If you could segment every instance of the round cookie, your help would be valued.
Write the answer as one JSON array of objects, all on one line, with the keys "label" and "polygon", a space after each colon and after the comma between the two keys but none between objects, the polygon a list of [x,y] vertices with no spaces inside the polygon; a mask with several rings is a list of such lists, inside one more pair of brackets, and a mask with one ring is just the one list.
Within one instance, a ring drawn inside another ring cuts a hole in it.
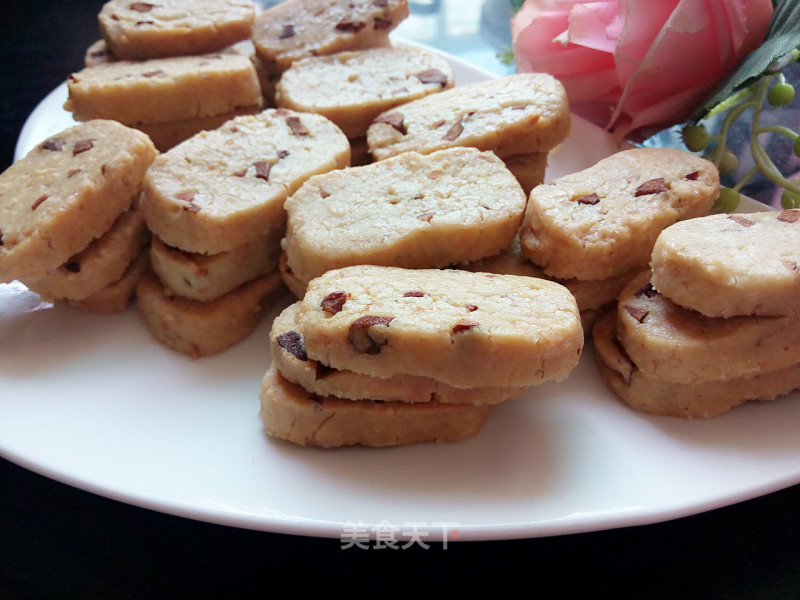
[{"label": "round cookie", "polygon": [[477,435],[483,426],[488,415],[489,407],[480,405],[442,404],[437,402],[417,403],[393,402],[378,402],[317,396],[283,378],[273,364],[269,366],[262,380],[259,413],[267,435],[302,445],[328,448],[355,445],[378,447],[423,443],[438,443],[462,441]]},{"label": "round cookie", "polygon": [[566,288],[553,282],[529,277],[472,272],[460,270],[409,269],[363,265],[330,271],[310,282],[296,319],[298,331],[303,335],[308,356],[326,365],[378,377],[409,374],[433,378],[456,387],[503,386],[527,386],[566,378],[578,362],[583,346],[583,333],[575,300]]},{"label": "round cookie", "polygon": [[635,267],[648,264],[655,241],[661,231],[679,220],[706,215],[717,197],[719,189],[719,175],[713,163],[690,153],[671,149],[642,148],[621,151],[584,170],[535,187],[531,192],[520,232],[522,252],[533,262],[543,267],[546,274],[563,279],[572,278],[586,280],[604,279],[621,274]]},{"label": "round cookie", "polygon": [[305,388],[308,392],[322,396],[332,396],[354,400],[417,402],[437,402],[449,404],[496,404],[521,394],[526,388],[499,387],[456,388],[430,378],[407,375],[398,375],[387,378],[372,377],[345,370],[333,369],[308,358],[302,336],[296,329],[295,318],[301,304],[297,302],[283,310],[274,321],[270,332],[271,352],[274,364],[285,378]]},{"label": "round cookie", "polygon": [[390,265],[411,268],[433,268],[471,261],[495,254],[509,244],[517,229],[525,208],[525,196],[517,180],[494,154],[471,148],[452,148],[425,155],[412,152],[365,166],[333,171],[310,179],[286,201],[287,227],[283,248],[293,275],[305,283],[331,269],[358,264]]},{"label": "round cookie", "polygon": [[201,132],[158,157],[149,170],[142,186],[141,209],[150,230],[166,244],[190,252],[213,254],[230,251],[283,226],[286,219],[283,201],[313,175],[349,165],[350,147],[347,139],[335,125],[322,116],[279,109],[268,109],[256,115],[237,117],[216,130]]},{"label": "round cookie", "polygon": [[254,4],[248,0],[160,0],[156,3],[142,2],[132,2],[128,0],[108,0],[100,10],[98,20],[102,35],[112,54],[118,59],[137,60],[180,55],[200,54],[217,51],[233,43],[249,38],[255,16]]},{"label": "round cookie", "polygon": [[653,287],[677,304],[700,312],[709,317],[729,317],[737,315],[781,315],[800,316],[800,209],[743,214],[719,214],[677,223],[663,231],[654,244],[651,260]]},{"label": "round cookie", "polygon": [[96,120],[79,124],[44,141],[0,175],[0,283],[15,280],[34,281],[42,278],[88,246],[91,241],[107,232],[117,218],[130,207],[139,190],[143,176],[156,155],[156,149],[145,134],[112,121]]},{"label": "round cookie", "polygon": [[763,372],[779,369],[800,362],[800,317],[770,316],[707,317],[696,311],[681,307],[657,292],[650,282],[650,271],[645,271],[634,278],[621,293],[618,302],[618,337],[626,353],[639,368],[650,377],[674,382],[691,384],[714,380],[726,380],[751,377]]}]

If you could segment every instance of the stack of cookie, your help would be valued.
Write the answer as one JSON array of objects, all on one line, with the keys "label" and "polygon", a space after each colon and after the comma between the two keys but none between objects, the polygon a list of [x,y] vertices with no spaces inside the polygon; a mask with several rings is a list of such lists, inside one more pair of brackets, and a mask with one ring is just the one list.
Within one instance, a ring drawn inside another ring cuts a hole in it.
[{"label": "stack of cookie", "polygon": [[69,94],[65,107],[78,122],[93,119],[112,119],[141,130],[149,135],[159,150],[164,151],[201,130],[213,129],[236,115],[253,113],[262,109],[264,104],[258,73],[249,55],[234,44],[249,40],[255,13],[253,4],[246,0],[229,0],[175,1],[165,4],[111,0],[104,5],[98,16],[103,40],[88,50],[85,69],[70,75],[67,82]]},{"label": "stack of cookie", "polygon": [[311,57],[295,61],[282,75],[278,83],[275,100],[276,105],[300,111],[319,113],[329,118],[339,126],[351,141],[353,164],[366,164],[372,160],[367,150],[366,133],[374,118],[391,108],[428,95],[452,88],[456,82],[452,68],[443,57],[420,48],[391,46],[357,51],[340,52],[329,56]]},{"label": "stack of cookie", "polygon": [[328,56],[340,52],[390,46],[389,34],[409,15],[408,0],[286,0],[264,11],[256,16],[251,35],[256,51],[256,62],[267,75],[268,84],[263,88],[267,99],[274,99],[274,86],[281,79],[282,75],[296,61],[313,56]]},{"label": "stack of cookie", "polygon": [[267,434],[303,445],[330,447],[358,444],[373,446],[464,440],[478,433],[488,413],[488,407],[520,394],[527,386],[565,379],[579,361],[584,339],[574,298],[562,285],[535,278],[470,272],[461,270],[410,269],[362,265],[333,270],[311,281],[303,300],[287,308],[274,323],[271,334],[273,361],[262,380],[261,415]]},{"label": "stack of cookie", "polygon": [[141,211],[154,238],[151,254],[154,273],[143,280],[137,290],[138,305],[155,337],[174,349],[194,357],[218,353],[247,335],[261,318],[266,302],[284,290],[277,264],[286,221],[284,200],[311,176],[347,166],[349,159],[349,143],[341,131],[323,116],[280,109],[268,109],[258,114],[234,118],[218,129],[201,132],[158,157],[149,168],[142,186]]},{"label": "stack of cookie", "polygon": [[128,304],[136,284],[148,265],[145,249],[150,236],[136,207],[136,201],[145,172],[158,152],[145,134],[112,121],[92,120],[64,131],[44,141],[0,175],[0,282],[18,280],[50,301],[64,301],[86,311],[106,314],[123,310]]},{"label": "stack of cookie", "polygon": [[626,271],[614,276],[599,280],[560,279],[548,276],[543,268],[531,262],[522,252],[519,242],[519,236],[515,236],[510,245],[498,254],[458,267],[472,271],[516,275],[548,279],[566,287],[574,296],[579,310],[584,331],[589,335],[597,318],[608,310],[609,305],[615,302],[620,292],[637,270]]},{"label": "stack of cookie", "polygon": [[467,146],[494,152],[517,178],[526,193],[543,181],[549,152],[567,137],[571,126],[569,107],[563,86],[552,76],[545,74],[526,73],[460,86],[408,102],[378,115],[367,130],[367,146],[373,159],[382,160],[409,151],[428,153],[446,148]]},{"label": "stack of cookie", "polygon": [[509,245],[518,227],[525,208],[525,195],[515,178],[493,153],[470,148],[451,148],[428,154],[409,152],[372,164],[327,173],[311,179],[285,201],[288,220],[283,247],[282,271],[288,287],[301,298],[309,281],[331,269],[358,264],[367,264],[416,268],[437,268],[473,261],[496,254]]},{"label": "stack of cookie", "polygon": [[598,365],[605,381],[624,402],[643,412],[689,418],[714,416],[748,400],[769,400],[800,387],[800,210],[788,210],[747,214],[722,214],[681,222],[663,230],[652,252],[652,270],[637,276],[621,293],[616,311],[600,319],[594,329]]},{"label": "stack of cookie", "polygon": [[579,305],[588,326],[605,305],[615,300],[624,285],[638,272],[647,267],[655,240],[663,229],[679,220],[705,215],[710,211],[719,189],[719,174],[713,163],[689,153],[670,149],[633,149],[619,152],[584,170],[535,187],[530,194],[519,234],[519,249],[511,248],[491,265],[482,264],[477,267],[492,270],[525,268],[520,264],[529,260],[542,275],[568,286],[581,298]]}]

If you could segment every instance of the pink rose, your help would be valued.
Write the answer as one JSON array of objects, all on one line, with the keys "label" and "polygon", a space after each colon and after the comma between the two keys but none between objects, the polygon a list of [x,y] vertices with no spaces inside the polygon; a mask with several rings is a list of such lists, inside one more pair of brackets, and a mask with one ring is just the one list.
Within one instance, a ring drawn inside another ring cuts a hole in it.
[{"label": "pink rose", "polygon": [[606,0],[583,2],[572,0],[526,0],[510,23],[517,71],[549,72],[564,84],[574,112],[614,133],[615,137],[641,140],[664,128],[685,121],[715,87],[747,54],[760,45],[773,11],[772,0]]}]

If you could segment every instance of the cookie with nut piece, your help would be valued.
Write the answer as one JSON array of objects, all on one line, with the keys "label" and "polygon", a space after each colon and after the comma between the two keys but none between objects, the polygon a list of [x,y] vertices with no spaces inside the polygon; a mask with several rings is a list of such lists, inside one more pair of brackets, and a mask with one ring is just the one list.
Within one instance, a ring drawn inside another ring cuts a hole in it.
[{"label": "cookie with nut piece", "polygon": [[493,153],[470,148],[450,148],[430,154],[411,152],[364,166],[332,171],[310,179],[286,200],[285,207],[288,216],[286,236],[282,243],[288,266],[295,278],[305,283],[331,269],[358,264],[388,265],[410,268],[437,268],[477,260],[497,253],[509,244],[519,225],[525,206],[525,195],[516,179]]},{"label": "cookie with nut piece", "polygon": [[617,315],[618,339],[627,354],[640,370],[652,377],[668,381],[691,384],[712,380],[726,380],[753,376],[763,372],[779,369],[800,362],[800,317],[784,316],[760,316],[708,317],[696,311],[680,306],[653,288],[650,271],[645,271],[631,280],[618,298]]},{"label": "cookie with nut piece", "polygon": [[338,52],[390,45],[389,35],[409,14],[408,0],[286,0],[260,13],[255,19],[252,30],[252,37],[258,56],[275,71],[281,73],[290,67],[294,61],[311,56],[331,55]]},{"label": "cookie with nut piece", "polygon": [[217,354],[247,337],[259,323],[273,301],[286,291],[279,273],[275,270],[247,282],[235,289],[213,300],[203,302],[170,295],[155,275],[150,273],[141,279],[136,288],[137,307],[154,338],[173,350],[194,358]]},{"label": "cookie with nut piece", "polygon": [[535,187],[531,192],[520,232],[521,247],[524,254],[552,277],[588,280],[605,279],[648,264],[654,243],[662,230],[677,221],[707,215],[719,193],[719,175],[714,163],[690,153],[671,149],[639,148],[618,152],[581,171]]},{"label": "cookie with nut piece", "polygon": [[617,339],[617,315],[613,312],[608,312],[599,318],[593,328],[594,355],[601,378],[616,395],[628,406],[643,413],[684,418],[707,418],[719,415],[748,401],[766,401],[773,400],[800,388],[800,362],[782,368],[760,372],[748,377],[736,377],[726,380],[701,380],[695,383],[681,383],[665,380],[645,373],[633,362]]},{"label": "cookie with nut piece", "polygon": [[133,2],[129,0],[110,0],[103,5],[98,15],[98,23],[104,40],[111,54],[118,59],[129,60],[138,60],[182,55],[201,54],[218,51],[236,42],[250,38],[255,14],[254,4],[248,0],[160,0],[156,2]]},{"label": "cookie with nut piece", "polygon": [[382,113],[374,119],[367,132],[369,150],[377,161],[408,151],[426,153],[457,146],[470,146],[486,151],[493,151],[500,159],[520,154],[547,153],[566,138],[570,130],[571,120],[566,94],[561,83],[548,74],[522,73],[460,86],[418,99]]},{"label": "cookie with nut piece", "polygon": [[283,310],[274,320],[270,332],[270,344],[273,363],[284,378],[302,387],[308,392],[321,396],[331,396],[353,400],[369,400],[387,402],[437,402],[451,404],[496,404],[519,395],[526,389],[517,387],[494,387],[456,388],[432,378],[401,374],[386,378],[372,377],[347,370],[334,369],[308,357],[303,336],[297,331],[296,318],[301,303],[295,302]]},{"label": "cookie with nut piece", "polygon": [[419,443],[439,443],[463,441],[477,435],[485,423],[490,408],[485,405],[441,403],[436,401],[419,403],[354,400],[313,394],[283,377],[273,364],[262,377],[259,414],[267,435],[300,445],[328,448],[358,445],[373,447],[397,446]]},{"label": "cookie with nut piece", "polygon": [[0,281],[36,281],[47,276],[108,231],[119,216],[130,208],[139,192],[144,175],[157,153],[150,139],[139,131],[110,120],[92,120],[72,127],[45,140],[0,175]]},{"label": "cookie with nut piece", "polygon": [[329,271],[310,282],[296,319],[298,331],[303,335],[308,356],[328,366],[378,377],[406,374],[433,378],[455,387],[498,386],[527,386],[566,378],[578,362],[583,346],[583,331],[574,297],[566,288],[554,282],[528,277],[471,272],[459,270],[415,269],[361,265]]},{"label": "cookie with nut piece", "polygon": [[328,56],[315,56],[296,61],[282,75],[277,85],[276,105],[298,111],[322,114],[338,125],[349,139],[365,136],[368,128],[374,118],[384,111],[409,101],[452,88],[455,82],[453,70],[448,61],[439,55],[420,48],[404,46],[387,47],[343,52]]},{"label": "cookie with nut piece", "polygon": [[800,316],[800,209],[742,214],[719,214],[677,223],[664,230],[656,240],[651,257],[652,283],[658,291],[678,304],[712,317],[729,317],[739,315],[779,315]]},{"label": "cookie with nut piece", "polygon": [[142,187],[141,210],[150,229],[164,244],[190,252],[213,254],[230,251],[285,226],[284,201],[310,176],[349,165],[350,149],[347,139],[338,127],[323,116],[280,109],[268,109],[255,115],[235,118],[216,130],[202,132],[159,156],[148,171]]}]

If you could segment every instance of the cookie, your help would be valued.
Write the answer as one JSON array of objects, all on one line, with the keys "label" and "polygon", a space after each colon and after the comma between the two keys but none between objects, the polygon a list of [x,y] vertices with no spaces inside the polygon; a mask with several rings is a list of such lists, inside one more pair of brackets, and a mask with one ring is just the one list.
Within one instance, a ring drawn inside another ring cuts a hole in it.
[{"label": "cookie", "polygon": [[186,252],[166,245],[158,238],[153,239],[150,251],[152,268],[164,286],[171,294],[198,301],[214,300],[253,279],[277,269],[282,230],[278,229],[230,251],[211,255]]},{"label": "cookie", "polygon": [[681,307],[657,292],[650,282],[650,273],[645,271],[633,279],[621,293],[618,302],[618,337],[625,351],[638,368],[651,377],[663,380],[690,384],[708,381],[752,377],[762,372],[780,369],[800,362],[800,317],[770,316],[707,317],[698,312]]},{"label": "cookie", "polygon": [[215,116],[242,109],[263,106],[263,99],[257,73],[250,59],[246,56],[230,53],[211,54],[154,59],[143,61],[116,61],[85,68],[68,76],[68,98],[64,106],[78,122],[93,119],[113,119],[129,126],[187,120]]},{"label": "cookie", "polygon": [[409,15],[408,0],[287,0],[264,11],[255,18],[251,36],[259,56],[276,70],[283,73],[295,61],[304,57],[329,55],[346,50],[355,50],[389,45],[389,33]]},{"label": "cookie", "polygon": [[282,311],[273,322],[270,334],[271,352],[273,362],[283,377],[316,395],[359,400],[414,402],[432,402],[464,404],[495,404],[520,395],[527,388],[500,387],[456,388],[430,378],[408,375],[397,375],[387,378],[372,377],[345,370],[333,369],[308,358],[302,334],[297,331],[295,319],[301,303],[296,302]]},{"label": "cookie", "polygon": [[157,3],[133,2],[126,0],[110,0],[103,5],[98,15],[98,21],[103,38],[112,54],[119,59],[136,60],[214,52],[236,42],[250,37],[255,14],[254,4],[247,0],[161,0]]},{"label": "cookie", "polygon": [[149,136],[158,150],[163,153],[202,131],[217,129],[233,118],[239,116],[256,114],[262,110],[262,106],[252,106],[233,110],[222,114],[158,123],[137,123],[135,127]]},{"label": "cookie", "polygon": [[100,39],[91,44],[87,49],[84,55],[84,67],[90,67],[95,66],[100,64],[104,64],[118,60],[113,56],[104,39]]},{"label": "cookie", "polygon": [[427,153],[455,146],[471,146],[486,151],[491,150],[501,158],[520,154],[546,153],[566,138],[571,126],[569,107],[564,89],[560,82],[548,74],[523,73],[460,86],[421,98],[387,111],[376,117],[366,133],[371,155],[378,161],[408,151]]},{"label": "cookie", "polygon": [[269,436],[302,445],[327,448],[357,445],[373,447],[393,446],[420,443],[438,443],[462,441],[478,435],[488,415],[489,407],[484,405],[443,404],[438,402],[416,403],[367,401],[317,396],[283,378],[272,364],[262,378],[259,415]]},{"label": "cookie", "polygon": [[109,315],[121,312],[128,308],[135,294],[136,288],[141,279],[149,272],[150,265],[148,251],[145,249],[130,263],[121,277],[95,292],[81,299],[65,299],[67,304],[82,311],[94,314]]},{"label": "cookie", "polygon": [[147,135],[112,121],[96,120],[76,125],[44,141],[0,175],[0,281],[37,281],[87,247],[92,240],[106,233],[118,217],[130,207],[139,190],[144,173],[155,157],[156,150]]},{"label": "cookie", "polygon": [[279,258],[278,265],[278,269],[285,284],[289,290],[296,298],[300,299],[304,296],[307,286],[307,282],[299,279],[294,274],[288,266],[288,261],[285,252],[282,252]]},{"label": "cookie", "polygon": [[390,265],[411,268],[435,268],[476,260],[497,253],[509,244],[519,225],[525,206],[525,196],[515,178],[494,154],[471,148],[451,148],[427,155],[411,152],[366,166],[332,171],[311,179],[286,200],[287,229],[283,244],[289,267],[297,278],[305,282],[331,269],[358,264]]},{"label": "cookie", "polygon": [[700,312],[709,317],[729,317],[739,315],[786,315],[800,317],[800,209],[743,214],[718,214],[678,223],[664,230],[656,240],[651,259],[653,287],[677,304]]},{"label": "cookie", "polygon": [[509,274],[548,279],[560,284],[567,288],[574,297],[580,313],[581,321],[585,335],[591,335],[592,327],[597,317],[615,303],[619,294],[628,282],[639,270],[634,270],[606,279],[593,281],[572,279],[559,279],[548,276],[540,266],[534,264],[523,255],[519,243],[519,237],[515,236],[510,246],[499,253],[481,260],[460,266],[465,270],[503,274]]},{"label": "cookie", "polygon": [[554,277],[590,280],[612,277],[636,267],[647,265],[656,239],[662,230],[680,220],[706,215],[719,193],[719,176],[714,163],[681,150],[648,148],[621,151],[584,170],[536,187],[531,192],[520,232],[521,249],[531,261],[543,267],[546,273]]},{"label": "cookie", "polygon": [[600,317],[595,324],[592,332],[596,362],[602,379],[623,402],[635,410],[648,414],[686,418],[707,418],[716,416],[748,401],[769,401],[800,388],[800,364],[794,364],[777,370],[764,372],[745,379],[739,377],[724,381],[703,381],[693,384],[672,382],[649,376],[635,366],[616,339],[616,314],[611,312]]},{"label": "cookie", "polygon": [[330,271],[310,282],[296,319],[298,331],[303,335],[308,357],[326,365],[377,377],[405,374],[429,377],[457,387],[504,386],[524,386],[565,379],[579,360],[583,343],[583,334],[574,298],[564,286],[545,280],[519,276],[478,273],[459,270],[413,269],[364,265]]},{"label": "cookie", "polygon": [[519,241],[519,237],[515,236],[509,246],[496,255],[461,266],[461,268],[472,271],[519,275],[548,279],[556,282],[567,288],[573,295],[580,311],[601,308],[616,300],[622,290],[632,277],[642,269],[636,269],[607,279],[596,280],[559,279],[548,276],[541,267],[531,262],[522,252]]},{"label": "cookie", "polygon": [[137,257],[150,240],[150,235],[140,213],[132,209],[122,214],[105,234],[91,242],[88,247],[70,258],[63,264],[42,279],[25,283],[29,288],[48,300],[59,299],[68,299],[79,300],[91,295],[122,277],[132,260]]},{"label": "cookie", "polygon": [[534,187],[544,182],[547,167],[548,153],[544,152],[534,152],[512,155],[504,158],[503,161],[506,166],[517,179],[527,197]]},{"label": "cookie", "polygon": [[296,61],[283,73],[277,86],[276,105],[294,110],[322,114],[338,125],[349,139],[365,136],[369,126],[379,114],[396,106],[453,87],[455,79],[452,67],[443,57],[418,47],[392,47],[343,52],[328,56],[311,57]]},{"label": "cookie", "polygon": [[338,128],[323,116],[280,109],[268,109],[256,115],[237,117],[216,130],[201,132],[158,157],[149,170],[143,184],[140,208],[151,231],[166,244],[190,252],[213,254],[230,251],[284,226],[286,219],[284,201],[310,176],[346,166],[349,161],[349,142]]},{"label": "cookie", "polygon": [[245,284],[213,301],[201,302],[168,295],[155,275],[151,273],[142,278],[136,289],[137,306],[154,338],[174,350],[195,358],[219,353],[248,336],[261,320],[269,303],[285,291],[278,271],[274,271]]}]

